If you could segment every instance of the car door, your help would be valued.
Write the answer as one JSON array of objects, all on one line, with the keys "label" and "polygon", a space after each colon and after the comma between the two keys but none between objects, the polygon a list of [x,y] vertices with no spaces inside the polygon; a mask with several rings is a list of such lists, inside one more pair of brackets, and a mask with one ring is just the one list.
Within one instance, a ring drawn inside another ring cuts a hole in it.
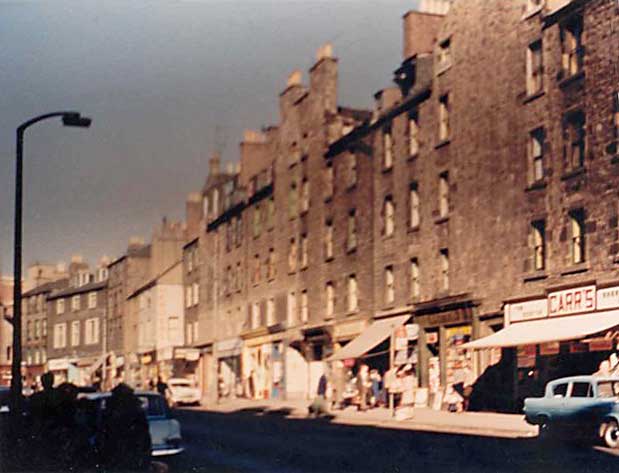
[{"label": "car door", "polygon": [[556,384],[551,389],[551,397],[547,401],[547,411],[550,417],[553,422],[561,422],[565,420],[566,412],[566,401],[570,385],[568,381]]},{"label": "car door", "polygon": [[568,395],[565,399],[565,420],[571,424],[586,424],[592,421],[592,413],[595,405],[595,401],[592,382],[584,380],[582,381],[573,381],[569,390]]}]

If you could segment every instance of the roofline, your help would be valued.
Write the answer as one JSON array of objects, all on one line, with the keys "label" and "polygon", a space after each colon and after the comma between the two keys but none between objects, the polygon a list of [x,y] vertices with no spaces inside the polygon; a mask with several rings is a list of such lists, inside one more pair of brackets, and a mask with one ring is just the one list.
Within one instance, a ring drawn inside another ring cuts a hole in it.
[{"label": "roofline", "polygon": [[183,249],[187,248],[188,247],[193,244],[199,240],[199,236],[196,237],[189,241],[184,245],[183,244]]},{"label": "roofline", "polygon": [[183,260],[179,259],[174,263],[166,269],[156,276],[127,296],[127,300],[131,299],[148,289],[155,286],[158,280],[169,272],[177,266],[181,264]]}]

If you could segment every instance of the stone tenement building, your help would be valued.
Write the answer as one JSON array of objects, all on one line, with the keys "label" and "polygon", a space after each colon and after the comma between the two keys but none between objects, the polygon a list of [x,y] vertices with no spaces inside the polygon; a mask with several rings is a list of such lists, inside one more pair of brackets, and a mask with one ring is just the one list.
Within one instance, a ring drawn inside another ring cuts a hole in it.
[{"label": "stone tenement building", "polygon": [[[539,369],[543,377],[591,371],[615,346],[602,321],[619,303],[617,198],[619,105],[617,95],[619,46],[617,4],[610,0],[520,0],[460,0],[440,3],[441,8],[404,15],[404,59],[393,75],[396,87],[378,91],[372,114],[336,106],[337,62],[325,47],[310,72],[310,88],[302,87],[299,73],[293,74],[280,98],[281,121],[278,126],[247,134],[241,146],[241,170],[233,186],[245,198],[223,208],[200,237],[201,254],[211,262],[201,271],[207,310],[201,313],[210,323],[214,357],[219,349],[238,364],[234,376],[253,397],[311,392],[323,358],[366,329],[369,321],[406,316],[421,329],[409,360],[415,363],[421,384],[433,391],[477,375],[502,355],[506,389],[513,395],[520,370]],[[592,322],[561,340],[552,339],[553,323],[577,324],[579,318],[553,318],[594,311]],[[463,343],[478,339],[476,347],[497,349],[479,352],[462,348]],[[378,364],[386,343],[368,361]],[[546,334],[540,341],[530,333]]]}]

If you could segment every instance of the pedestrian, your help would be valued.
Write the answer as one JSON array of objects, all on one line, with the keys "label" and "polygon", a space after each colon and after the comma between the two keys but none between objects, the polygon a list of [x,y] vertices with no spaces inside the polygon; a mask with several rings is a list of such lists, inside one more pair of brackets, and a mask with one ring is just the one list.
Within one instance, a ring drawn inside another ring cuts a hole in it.
[{"label": "pedestrian", "polygon": [[168,397],[169,392],[169,388],[167,384],[162,379],[160,375],[157,380],[156,387],[156,389],[159,394],[167,399]]},{"label": "pedestrian", "polygon": [[369,367],[365,364],[361,364],[361,365],[357,374],[357,388],[359,396],[359,410],[363,411],[367,410],[368,406],[368,398],[369,390],[371,387],[371,382],[369,378]]},{"label": "pedestrian", "polygon": [[414,374],[413,368],[411,364],[406,364],[402,369],[400,373],[401,387],[402,388],[400,404],[396,413],[396,417],[399,419],[407,419],[413,417],[413,412],[416,382],[416,377]]},{"label": "pedestrian", "polygon": [[337,409],[342,409],[344,406],[344,395],[346,388],[346,373],[344,369],[344,365],[342,361],[339,360],[335,361],[332,369],[333,383],[334,397],[333,395],[334,401],[333,406]]},{"label": "pedestrian", "polygon": [[326,397],[328,386],[328,382],[326,374],[323,373],[319,379],[315,400],[312,403],[308,408],[309,414],[318,417],[325,414],[328,414],[328,411]]},{"label": "pedestrian", "polygon": [[122,382],[112,390],[112,394],[107,403],[102,428],[101,442],[102,462],[107,471],[146,471],[150,468],[151,444],[148,422],[140,401],[135,395],[133,390]]},{"label": "pedestrian", "polygon": [[369,376],[371,384],[372,399],[371,402],[372,407],[376,407],[379,403],[381,383],[382,379],[377,369],[372,369]]}]

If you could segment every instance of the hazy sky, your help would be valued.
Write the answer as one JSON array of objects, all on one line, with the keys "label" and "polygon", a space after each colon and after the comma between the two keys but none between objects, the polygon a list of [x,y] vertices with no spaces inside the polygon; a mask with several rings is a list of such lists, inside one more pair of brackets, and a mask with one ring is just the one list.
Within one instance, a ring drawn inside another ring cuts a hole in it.
[{"label": "hazy sky", "polygon": [[176,220],[183,218],[186,193],[200,189],[206,176],[208,157],[218,141],[225,144],[224,160],[237,160],[242,130],[278,122],[278,95],[284,88],[288,74],[299,67],[306,77],[317,47],[331,40],[340,65],[339,104],[369,108],[375,91],[391,84],[391,73],[401,61],[401,15],[416,6],[416,0],[306,0],[182,1],[106,0],[0,1],[0,271],[12,271],[15,127],[33,116],[56,110],[78,110],[94,119],[91,129],[63,128],[57,119],[30,127],[25,137],[24,240],[24,267],[35,261],[58,262],[80,253],[93,263],[102,255],[120,256],[132,234],[150,238],[152,227],[165,215]]}]

